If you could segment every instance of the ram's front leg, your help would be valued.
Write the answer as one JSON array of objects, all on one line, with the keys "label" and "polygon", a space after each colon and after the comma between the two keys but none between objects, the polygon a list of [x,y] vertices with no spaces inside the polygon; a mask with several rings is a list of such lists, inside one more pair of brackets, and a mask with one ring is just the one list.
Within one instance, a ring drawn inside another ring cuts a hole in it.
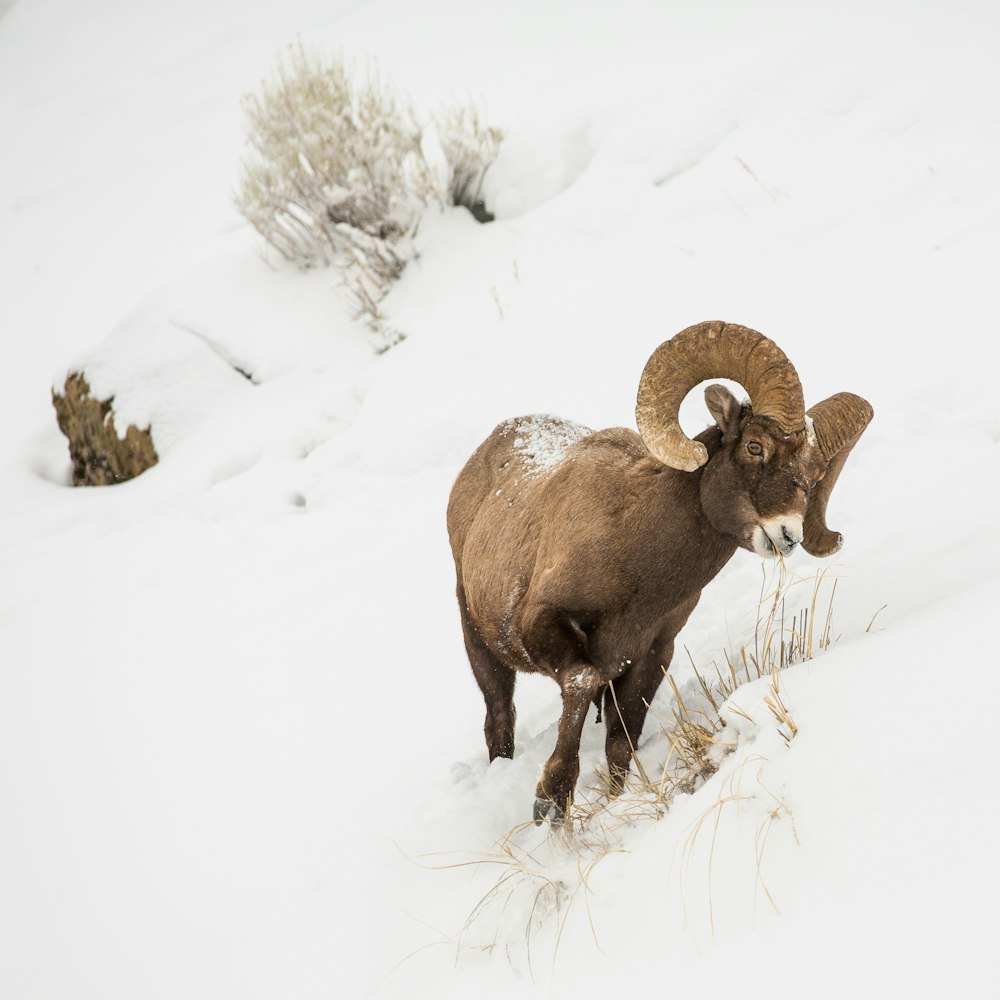
[{"label": "ram's front leg", "polygon": [[564,669],[556,676],[561,688],[563,705],[555,750],[544,766],[536,791],[534,818],[536,825],[546,818],[557,824],[563,820],[572,801],[574,789],[579,775],[579,749],[583,725],[590,706],[603,681],[594,666],[582,665]]},{"label": "ram's front leg", "polygon": [[611,794],[616,796],[622,793],[634,754],[639,742],[648,709],[665,675],[664,665],[669,665],[674,647],[671,642],[661,651],[655,651],[610,683],[604,698],[604,711],[607,729],[606,748]]}]

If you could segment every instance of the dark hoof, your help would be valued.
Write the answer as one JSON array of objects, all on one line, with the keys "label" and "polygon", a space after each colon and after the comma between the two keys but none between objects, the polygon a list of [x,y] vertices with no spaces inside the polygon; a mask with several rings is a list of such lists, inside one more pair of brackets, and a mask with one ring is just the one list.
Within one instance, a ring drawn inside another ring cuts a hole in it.
[{"label": "dark hoof", "polygon": [[549,799],[543,798],[536,798],[533,810],[533,818],[536,826],[541,825],[543,821],[547,820],[554,825],[560,825],[565,819],[565,810]]}]

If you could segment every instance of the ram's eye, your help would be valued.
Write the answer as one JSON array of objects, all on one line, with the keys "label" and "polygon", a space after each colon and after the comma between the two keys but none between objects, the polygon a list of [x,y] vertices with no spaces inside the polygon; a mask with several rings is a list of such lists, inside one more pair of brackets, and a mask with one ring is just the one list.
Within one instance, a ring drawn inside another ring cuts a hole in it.
[{"label": "ram's eye", "polygon": [[749,441],[746,446],[748,453],[756,457],[760,457],[763,453],[763,448],[761,444],[755,441]]}]

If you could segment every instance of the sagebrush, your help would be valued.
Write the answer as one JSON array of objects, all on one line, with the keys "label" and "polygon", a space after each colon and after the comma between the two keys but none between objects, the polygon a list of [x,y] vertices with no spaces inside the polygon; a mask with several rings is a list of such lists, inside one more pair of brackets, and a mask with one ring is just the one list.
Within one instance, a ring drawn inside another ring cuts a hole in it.
[{"label": "sagebrush", "polygon": [[270,245],[292,262],[304,268],[334,264],[340,268],[357,313],[376,323],[382,320],[378,305],[413,254],[412,240],[422,211],[430,203],[467,205],[480,219],[488,217],[482,205],[482,180],[497,154],[502,135],[473,107],[448,107],[422,125],[411,103],[373,65],[353,67],[340,57],[317,54],[299,45],[290,47],[279,60],[272,79],[262,82],[259,91],[244,97],[248,146],[236,199],[238,208]]}]

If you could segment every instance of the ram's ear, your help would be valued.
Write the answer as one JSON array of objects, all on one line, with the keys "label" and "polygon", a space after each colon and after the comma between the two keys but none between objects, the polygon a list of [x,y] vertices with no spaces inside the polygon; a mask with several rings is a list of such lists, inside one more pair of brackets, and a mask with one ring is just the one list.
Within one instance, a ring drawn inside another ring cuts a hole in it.
[{"label": "ram's ear", "polygon": [[704,393],[706,404],[713,418],[723,434],[723,440],[734,440],[739,434],[742,405],[727,388],[719,384],[707,386]]}]

